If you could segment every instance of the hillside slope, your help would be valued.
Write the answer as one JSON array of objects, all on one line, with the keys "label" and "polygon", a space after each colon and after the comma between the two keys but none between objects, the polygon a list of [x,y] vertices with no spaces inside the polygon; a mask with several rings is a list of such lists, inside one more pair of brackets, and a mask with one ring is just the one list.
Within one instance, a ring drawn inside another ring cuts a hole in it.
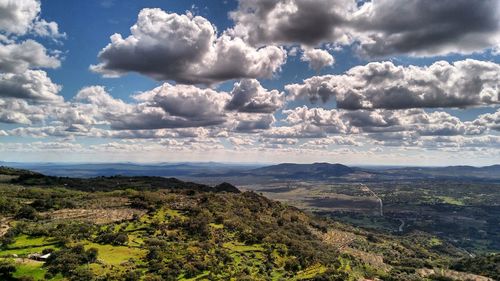
[{"label": "hillside slope", "polygon": [[[30,277],[36,280],[275,280],[361,280],[378,278],[382,280],[444,280],[442,274],[451,272],[457,276],[473,276],[446,269],[465,256],[464,252],[444,242],[436,243],[434,237],[422,232],[414,232],[404,236],[394,236],[360,229],[309,215],[295,208],[278,203],[252,192],[224,192],[233,188],[227,183],[220,185],[218,189],[170,179],[157,186],[158,178],[100,178],[87,180],[38,176],[5,180],[0,185],[0,213],[3,217],[0,223],[8,229],[0,236],[0,279]],[[32,254],[49,254],[49,258],[41,260]],[[86,183],[88,190],[96,190],[91,192],[82,190]],[[479,280],[489,280],[478,276]]]}]

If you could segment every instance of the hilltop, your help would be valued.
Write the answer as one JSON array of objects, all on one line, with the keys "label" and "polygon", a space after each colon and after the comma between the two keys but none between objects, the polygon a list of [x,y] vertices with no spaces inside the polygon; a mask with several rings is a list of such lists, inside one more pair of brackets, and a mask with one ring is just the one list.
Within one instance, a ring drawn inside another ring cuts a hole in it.
[{"label": "hilltop", "polygon": [[356,172],[356,169],[340,164],[321,163],[305,164],[284,163],[282,164],[268,166],[251,170],[247,173],[257,176],[269,176],[277,178],[300,179],[308,178],[313,179],[323,179],[333,177],[338,177],[348,175]]},{"label": "hilltop", "polygon": [[151,176],[145,177],[113,176],[108,177],[82,178],[57,177],[53,176],[47,176],[37,173],[20,173],[18,177],[11,180],[12,183],[26,186],[63,187],[87,191],[107,191],[131,188],[138,190],[155,190],[167,188],[170,189],[184,189],[208,192],[230,192],[237,193],[241,192],[237,188],[230,184],[225,182],[221,184],[212,187],[207,185],[184,181],[174,178],[152,177]]}]

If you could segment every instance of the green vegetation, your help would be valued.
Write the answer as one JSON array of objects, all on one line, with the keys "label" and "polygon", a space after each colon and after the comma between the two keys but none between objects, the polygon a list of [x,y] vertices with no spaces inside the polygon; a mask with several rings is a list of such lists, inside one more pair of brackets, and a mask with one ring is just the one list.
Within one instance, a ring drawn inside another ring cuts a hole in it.
[{"label": "green vegetation", "polygon": [[495,280],[500,280],[500,254],[489,254],[487,255],[482,255],[475,257],[470,257],[462,259],[453,264],[451,268],[458,271],[466,272],[470,272],[478,274],[492,278]]},{"label": "green vegetation", "polygon": [[[353,225],[363,227],[394,234],[403,234],[415,231],[421,231],[429,233],[439,239],[473,254],[496,253],[500,252],[500,182],[438,180],[388,181],[366,180],[361,183],[357,182],[333,182],[326,181],[308,182],[274,181],[263,189],[259,189],[265,196],[300,208],[311,212]],[[380,212],[380,202],[377,197],[383,201],[383,217]],[[437,247],[440,245],[429,245]]]},{"label": "green vegetation", "polygon": [[43,280],[45,277],[46,271],[43,267],[43,263],[34,261],[27,260],[24,262],[20,262],[16,264],[15,265],[16,270],[12,276],[15,278],[19,278],[27,276],[29,276],[36,280]]},{"label": "green vegetation", "polygon": [[309,215],[298,209],[266,198],[253,192],[238,193],[228,184],[215,188],[169,179],[162,181],[158,178],[105,178],[96,186],[97,179],[44,178],[40,175],[22,174],[8,183],[0,183],[0,212],[4,231],[0,234],[0,280],[85,280],[266,280],[354,280],[378,278],[382,280],[444,280],[438,274],[431,278],[420,273],[421,269],[448,269],[452,264],[457,270],[484,273],[483,269],[471,268],[465,260],[465,253],[447,242],[427,233],[415,231],[400,236],[357,228],[343,223]]},{"label": "green vegetation", "polygon": [[453,205],[461,206],[465,205],[463,201],[459,199],[448,196],[436,196],[436,198],[441,199],[443,203]]}]

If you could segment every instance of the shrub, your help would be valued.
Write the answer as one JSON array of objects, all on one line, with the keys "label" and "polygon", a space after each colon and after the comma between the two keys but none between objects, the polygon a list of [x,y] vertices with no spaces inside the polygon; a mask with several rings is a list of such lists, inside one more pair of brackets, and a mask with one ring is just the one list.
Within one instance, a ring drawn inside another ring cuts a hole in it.
[{"label": "shrub", "polygon": [[70,280],[68,281],[90,281],[94,280],[94,275],[92,271],[90,269],[86,268],[75,268],[71,273],[68,279]]},{"label": "shrub", "polygon": [[110,232],[106,232],[101,234],[96,238],[96,242],[99,243],[104,244],[119,245],[123,245],[127,243],[128,241],[128,237],[126,233],[121,232],[115,233]]},{"label": "shrub", "polygon": [[94,248],[87,249],[86,251],[82,245],[79,245],[72,247],[53,252],[44,265],[48,270],[52,274],[62,273],[66,277],[73,277],[78,278],[69,280],[91,280],[93,279],[77,279],[81,278],[88,277],[87,273],[82,271],[78,271],[79,266],[85,264],[92,263],[96,262],[98,254],[98,250]]},{"label": "shrub", "polygon": [[3,280],[7,280],[11,278],[12,278],[12,274],[16,271],[15,265],[12,263],[8,261],[0,261],[0,279]]},{"label": "shrub", "polygon": [[37,214],[36,209],[28,205],[25,205],[19,209],[15,216],[16,219],[21,219],[34,220],[37,218]]}]

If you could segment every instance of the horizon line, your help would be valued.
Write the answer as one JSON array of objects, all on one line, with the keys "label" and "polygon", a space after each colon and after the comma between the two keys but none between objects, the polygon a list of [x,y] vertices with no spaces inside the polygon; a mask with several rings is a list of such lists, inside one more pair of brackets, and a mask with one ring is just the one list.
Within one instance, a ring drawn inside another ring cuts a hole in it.
[{"label": "horizon line", "polygon": [[479,166],[477,165],[460,164],[452,165],[413,165],[391,164],[382,164],[378,165],[370,164],[346,164],[338,162],[317,162],[319,161],[305,163],[295,162],[229,162],[207,161],[182,161],[176,162],[172,161],[152,162],[136,162],[132,161],[112,162],[89,162],[63,161],[59,162],[47,161],[25,161],[21,162],[15,161],[0,161],[0,167],[4,164],[35,165],[37,164],[42,165],[84,165],[127,164],[132,165],[144,165],[142,166],[151,165],[174,164],[210,164],[229,165],[248,166],[252,165],[265,166],[269,166],[283,164],[301,164],[308,165],[321,163],[332,164],[338,164],[351,167],[416,167],[414,168],[423,167],[433,168],[446,167],[456,167],[465,166],[479,168],[500,165],[500,163]]}]

